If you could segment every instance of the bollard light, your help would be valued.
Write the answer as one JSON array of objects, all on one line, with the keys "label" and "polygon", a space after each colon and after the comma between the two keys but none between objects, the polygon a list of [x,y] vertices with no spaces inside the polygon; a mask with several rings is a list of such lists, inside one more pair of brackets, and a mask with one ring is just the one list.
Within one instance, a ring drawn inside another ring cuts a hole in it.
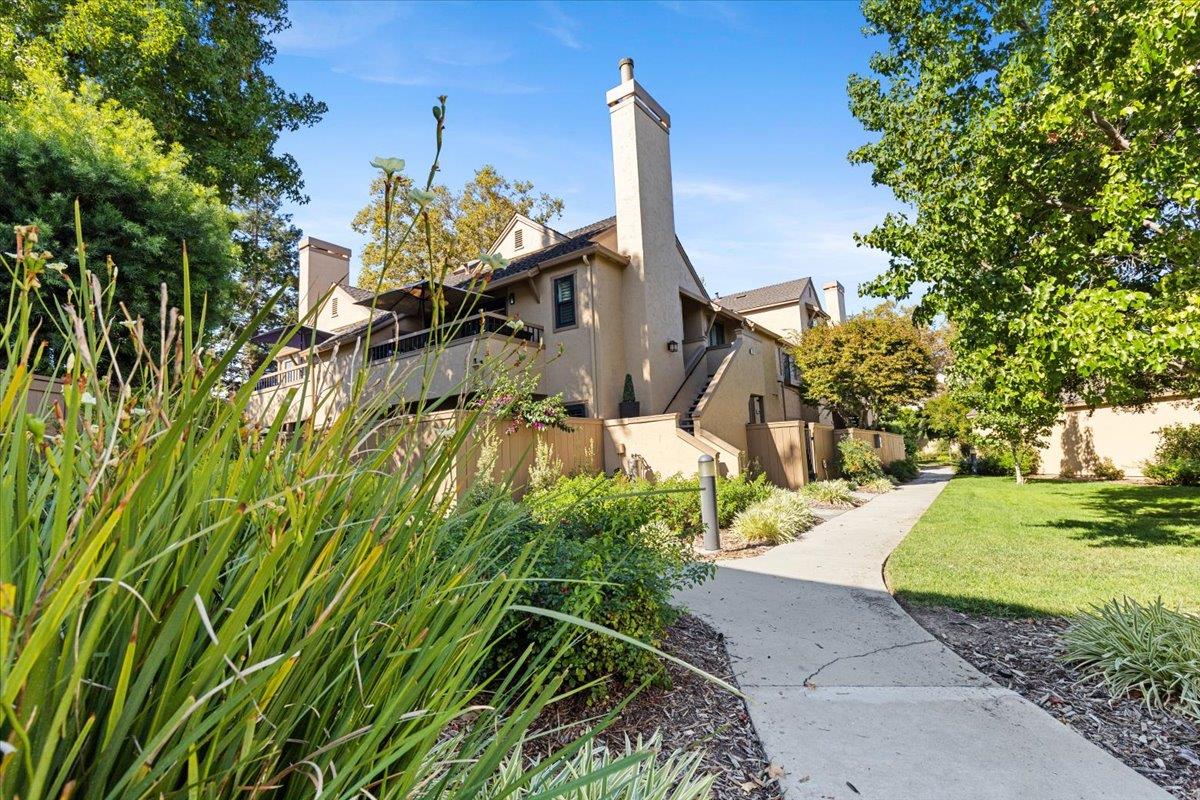
[{"label": "bollard light", "polygon": [[702,521],[704,529],[704,538],[703,549],[707,552],[715,552],[721,549],[717,510],[716,480],[717,476],[716,462],[712,456],[706,454],[700,456],[698,460],[698,472],[700,488],[700,500]]}]

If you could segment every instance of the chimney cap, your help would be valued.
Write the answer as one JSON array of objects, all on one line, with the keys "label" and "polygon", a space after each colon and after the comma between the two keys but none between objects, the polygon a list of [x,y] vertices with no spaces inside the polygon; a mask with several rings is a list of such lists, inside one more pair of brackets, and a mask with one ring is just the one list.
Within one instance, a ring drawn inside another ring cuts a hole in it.
[{"label": "chimney cap", "polygon": [[618,64],[622,81],[632,80],[633,76],[633,71],[634,63],[632,58],[628,57],[625,57],[620,60]]},{"label": "chimney cap", "polygon": [[840,282],[835,280],[824,284],[823,289],[826,290],[836,288],[840,291],[844,291],[844,288]]}]

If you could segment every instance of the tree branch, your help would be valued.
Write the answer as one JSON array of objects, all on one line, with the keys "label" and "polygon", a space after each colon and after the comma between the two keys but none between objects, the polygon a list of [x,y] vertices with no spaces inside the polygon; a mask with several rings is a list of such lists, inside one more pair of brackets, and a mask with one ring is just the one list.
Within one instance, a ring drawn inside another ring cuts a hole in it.
[{"label": "tree branch", "polygon": [[1113,150],[1118,153],[1127,151],[1131,145],[1130,141],[1107,119],[1093,109],[1088,109],[1087,113],[1090,118],[1105,134],[1109,140]]}]

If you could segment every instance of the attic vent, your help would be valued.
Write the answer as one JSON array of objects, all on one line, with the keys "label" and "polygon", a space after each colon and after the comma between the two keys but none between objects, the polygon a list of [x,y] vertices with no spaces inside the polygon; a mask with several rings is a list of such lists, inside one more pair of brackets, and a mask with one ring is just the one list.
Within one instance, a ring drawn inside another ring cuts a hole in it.
[{"label": "attic vent", "polygon": [[339,298],[336,297],[332,298],[331,311],[331,316],[338,317],[338,302]]},{"label": "attic vent", "polygon": [[523,248],[523,229],[518,228],[515,232],[514,237],[514,247],[517,251]]}]

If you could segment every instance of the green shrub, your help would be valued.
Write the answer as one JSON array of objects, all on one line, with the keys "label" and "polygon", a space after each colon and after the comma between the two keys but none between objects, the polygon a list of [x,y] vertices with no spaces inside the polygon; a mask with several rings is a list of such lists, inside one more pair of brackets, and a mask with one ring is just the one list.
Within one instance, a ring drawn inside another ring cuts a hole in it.
[{"label": "green shrub", "polygon": [[1145,475],[1158,483],[1176,485],[1200,485],[1200,424],[1176,424],[1157,430],[1160,440],[1155,449],[1153,458],[1144,465]]},{"label": "green shrub", "polygon": [[732,524],[731,531],[735,537],[749,544],[779,544],[791,541],[816,524],[817,520],[803,495],[798,492],[776,489],[770,496],[751,505],[737,515]]},{"label": "green shrub", "polygon": [[920,470],[915,460],[905,459],[899,459],[891,462],[886,466],[885,470],[886,474],[901,482],[906,482],[914,479],[920,474]]},{"label": "green shrub", "polygon": [[1127,598],[1111,602],[1079,616],[1065,634],[1066,660],[1079,665],[1086,674],[1102,677],[1115,696],[1137,695],[1152,709],[1176,702],[1182,711],[1195,718],[1200,718],[1200,617],[1167,609],[1160,600],[1146,606]]},{"label": "green shrub", "polygon": [[895,489],[895,484],[889,476],[876,478],[863,484],[858,487],[859,491],[875,494],[880,494],[889,492]]},{"label": "green shrub", "polygon": [[818,481],[804,485],[799,492],[810,501],[819,505],[837,508],[850,508],[855,506],[856,502],[852,494],[854,487],[850,482],[843,479]]},{"label": "green shrub", "polygon": [[1093,467],[1092,471],[1095,477],[1101,480],[1108,481],[1116,481],[1125,479],[1125,473],[1115,465],[1111,458],[1106,457],[1099,460]]},{"label": "green shrub", "polygon": [[879,458],[872,447],[862,440],[847,437],[838,443],[839,459],[839,468],[843,477],[855,484],[860,484],[879,477],[883,477],[883,469]]},{"label": "green shrub", "polygon": [[775,490],[765,475],[761,474],[751,480],[741,475],[717,480],[717,490],[718,524],[723,528],[730,527],[738,514],[753,504],[772,496]]},{"label": "green shrub", "polygon": [[[524,603],[577,616],[652,645],[658,645],[678,613],[670,601],[677,590],[706,580],[713,572],[712,565],[693,561],[690,542],[665,532],[674,530],[658,513],[663,495],[643,494],[660,488],[648,482],[601,476],[578,476],[560,480],[553,487],[527,495],[524,502],[537,526],[531,529],[510,525],[508,529],[530,536],[538,551],[533,572],[540,579],[527,584]],[[633,683],[650,676],[660,683],[667,676],[655,655],[600,633],[587,632],[580,634],[561,662],[568,685],[580,685],[612,674],[619,682]],[[551,619],[531,619],[510,633],[505,652],[514,658],[531,646],[538,648],[552,643],[560,634],[560,626]],[[602,695],[608,688],[602,684],[593,689],[593,695]]]},{"label": "green shrub", "polygon": [[[973,462],[967,458],[959,467],[959,472],[972,472],[979,475],[990,476],[1014,476],[1014,463],[1012,451],[1008,447],[986,446],[979,449]],[[1018,452],[1022,475],[1036,474],[1039,466],[1038,450],[1024,445]]]}]

